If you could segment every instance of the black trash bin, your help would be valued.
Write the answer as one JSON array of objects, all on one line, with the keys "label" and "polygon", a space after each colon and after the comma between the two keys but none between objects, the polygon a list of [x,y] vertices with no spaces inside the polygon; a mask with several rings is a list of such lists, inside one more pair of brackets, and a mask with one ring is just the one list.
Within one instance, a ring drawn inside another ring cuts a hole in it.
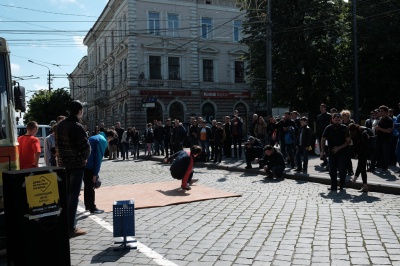
[{"label": "black trash bin", "polygon": [[58,167],[43,167],[12,171],[3,172],[4,206],[6,237],[7,261],[8,265],[22,266],[33,265],[71,265],[69,239],[67,221],[67,199],[66,188],[67,184],[66,179],[65,169]]}]

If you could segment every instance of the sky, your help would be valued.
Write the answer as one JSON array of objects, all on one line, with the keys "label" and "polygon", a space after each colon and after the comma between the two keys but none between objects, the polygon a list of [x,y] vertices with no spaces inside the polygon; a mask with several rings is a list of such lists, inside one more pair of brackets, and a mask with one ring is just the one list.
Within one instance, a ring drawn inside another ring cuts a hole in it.
[{"label": "sky", "polygon": [[[27,102],[34,92],[42,89],[48,90],[47,76],[49,71],[54,76],[51,87],[55,89],[69,87],[67,75],[73,71],[83,56],[87,55],[87,47],[83,45],[83,38],[94,24],[109,0],[1,0],[0,5],[0,36],[7,40],[10,51],[10,58],[13,79],[26,88]],[[28,60],[35,62],[31,64]]]}]

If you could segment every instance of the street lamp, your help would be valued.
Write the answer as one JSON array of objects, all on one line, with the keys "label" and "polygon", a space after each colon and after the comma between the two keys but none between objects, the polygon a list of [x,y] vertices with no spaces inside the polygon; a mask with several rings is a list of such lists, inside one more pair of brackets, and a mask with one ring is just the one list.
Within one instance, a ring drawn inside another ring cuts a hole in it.
[{"label": "street lamp", "polygon": [[266,97],[267,113],[272,116],[272,33],[271,24],[272,26],[271,17],[271,1],[269,0],[267,2],[267,17],[266,38]]},{"label": "street lamp", "polygon": [[42,66],[47,68],[48,70],[48,87],[50,93],[51,91],[51,75],[49,67],[48,67],[45,65],[37,63],[31,60],[28,60],[28,62]]}]

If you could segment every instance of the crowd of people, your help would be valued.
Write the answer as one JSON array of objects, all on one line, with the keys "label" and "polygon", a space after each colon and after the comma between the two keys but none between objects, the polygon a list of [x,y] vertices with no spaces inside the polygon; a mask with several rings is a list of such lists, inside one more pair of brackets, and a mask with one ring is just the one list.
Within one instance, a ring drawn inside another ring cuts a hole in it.
[{"label": "crowd of people", "polygon": [[[120,152],[122,160],[129,159],[128,149],[134,159],[138,159],[140,143],[145,147],[143,153],[147,156],[160,155],[166,158],[188,146],[199,145],[203,152],[197,156],[196,161],[220,163],[223,157],[239,159],[244,155],[246,164],[245,169],[251,169],[254,161],[259,162],[259,167],[267,172],[267,178],[282,177],[285,169],[290,168],[297,172],[308,173],[308,157],[310,152],[314,150],[316,140],[319,155],[322,161],[321,165],[330,174],[332,181],[331,189],[335,191],[344,189],[347,175],[352,176],[354,183],[361,174],[363,185],[362,191],[368,191],[367,180],[367,171],[372,172],[379,168],[383,171],[387,171],[389,164],[400,164],[400,151],[399,138],[400,116],[393,116],[393,110],[383,105],[371,112],[371,117],[362,125],[354,123],[349,110],[339,111],[332,107],[328,113],[326,104],[322,103],[320,107],[320,112],[315,121],[315,133],[308,124],[308,118],[295,111],[286,111],[282,117],[275,117],[271,115],[266,118],[257,114],[253,114],[253,120],[249,126],[249,136],[243,144],[244,134],[243,121],[236,109],[232,116],[225,116],[222,121],[212,120],[210,125],[201,117],[191,117],[187,128],[178,120],[167,119],[164,124],[160,121],[155,120],[147,124],[144,132],[139,132],[133,127],[126,130],[122,129],[119,122],[108,130],[115,131],[115,142],[114,147],[109,147],[110,152],[109,159],[118,159]],[[357,158],[357,165],[354,172],[351,158]],[[340,181],[337,186],[337,173]]]},{"label": "crowd of people", "polygon": [[[367,172],[387,172],[389,165],[400,164],[400,114],[394,117],[393,110],[383,105],[371,111],[370,116],[363,125],[356,124],[351,118],[351,113],[347,110],[339,111],[332,107],[328,113],[326,104],[320,103],[320,113],[315,120],[315,135],[308,124],[308,118],[300,115],[298,111],[287,111],[282,118],[270,115],[267,119],[254,113],[253,120],[249,126],[249,136],[244,136],[244,123],[238,111],[234,111],[232,117],[226,115],[222,121],[211,120],[211,126],[201,117],[191,117],[189,126],[185,127],[178,119],[167,119],[164,124],[156,120],[147,124],[144,131],[140,132],[134,127],[122,128],[120,121],[108,128],[102,123],[90,134],[80,122],[83,114],[82,104],[78,101],[71,102],[69,117],[59,116],[52,128],[52,132],[44,141],[44,154],[46,166],[61,166],[66,168],[68,184],[68,204],[70,237],[86,233],[76,226],[76,212],[81,185],[83,180],[85,185],[85,207],[92,213],[101,213],[94,203],[94,189],[99,180],[100,166],[104,156],[111,160],[139,159],[141,146],[145,156],[165,156],[163,160],[167,162],[179,157],[185,162],[185,172],[177,174],[171,170],[171,174],[179,177],[182,181],[182,189],[190,189],[193,161],[220,163],[223,157],[240,160],[244,154],[247,169],[252,168],[252,161],[258,163],[259,168],[265,170],[267,178],[281,178],[287,167],[297,172],[308,173],[308,155],[312,150],[320,156],[321,164],[329,173],[331,180],[330,191],[344,190],[346,183],[346,176],[353,176],[350,182],[355,182],[361,174],[363,185],[361,192],[368,192]],[[34,120],[27,123],[27,134],[18,137],[20,169],[37,167],[41,150],[36,134],[38,126]],[[184,147],[192,147],[191,156],[181,152]],[[357,165],[354,173],[351,158],[357,158]],[[339,185],[336,183],[339,174]],[[244,138],[248,139],[242,144]]]}]

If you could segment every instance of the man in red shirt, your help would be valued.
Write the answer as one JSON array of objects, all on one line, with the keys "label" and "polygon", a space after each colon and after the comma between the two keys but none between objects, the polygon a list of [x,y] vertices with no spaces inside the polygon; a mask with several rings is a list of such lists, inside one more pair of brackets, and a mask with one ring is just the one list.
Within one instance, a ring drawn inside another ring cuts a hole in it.
[{"label": "man in red shirt", "polygon": [[39,159],[41,151],[40,142],[36,135],[38,131],[38,125],[36,121],[31,121],[27,123],[26,130],[26,134],[18,137],[19,149],[19,159],[20,169],[34,168],[38,166]]}]

